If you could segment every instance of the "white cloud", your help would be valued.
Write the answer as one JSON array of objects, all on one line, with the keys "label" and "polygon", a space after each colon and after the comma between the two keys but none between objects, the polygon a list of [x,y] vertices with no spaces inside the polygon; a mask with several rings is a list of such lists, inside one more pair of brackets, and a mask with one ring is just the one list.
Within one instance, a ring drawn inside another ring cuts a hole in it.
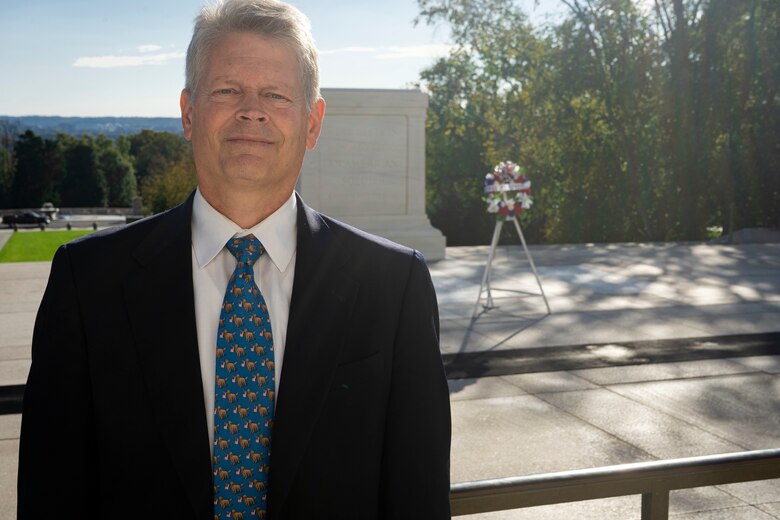
[{"label": "white cloud", "polygon": [[344,47],[336,49],[330,50],[324,50],[319,52],[320,55],[340,54],[357,53],[376,53],[379,49],[372,47],[365,47],[353,46],[351,47]]},{"label": "white cloud", "polygon": [[172,52],[168,53],[148,54],[132,56],[117,56],[113,55],[89,57],[78,57],[73,64],[74,67],[93,68],[108,68],[153,65],[163,65],[172,60],[184,58],[185,52]]},{"label": "white cloud", "polygon": [[442,57],[447,55],[456,46],[445,44],[425,44],[427,45],[405,46],[392,46],[384,48],[382,52],[376,55],[376,59],[400,59],[421,58]]},{"label": "white cloud", "polygon": [[455,46],[446,44],[425,44],[423,45],[393,46],[369,47],[346,47],[330,50],[321,51],[320,55],[349,54],[373,54],[374,59],[408,59],[438,57],[446,56]]},{"label": "white cloud", "polygon": [[[79,57],[74,61],[73,66],[83,68],[102,68],[133,67],[149,65],[163,65],[173,60],[185,58],[185,52],[157,52],[163,48],[152,44],[135,47],[139,54],[131,55],[112,55]],[[422,58],[430,58],[446,56],[455,46],[446,44],[426,44],[421,45],[367,47],[353,46],[321,51],[321,55],[357,54],[370,55],[373,59],[382,60],[398,60]]]},{"label": "white cloud", "polygon": [[155,52],[160,50],[163,48],[159,45],[153,44],[149,44],[145,45],[141,45],[137,47],[137,51],[143,53]]}]

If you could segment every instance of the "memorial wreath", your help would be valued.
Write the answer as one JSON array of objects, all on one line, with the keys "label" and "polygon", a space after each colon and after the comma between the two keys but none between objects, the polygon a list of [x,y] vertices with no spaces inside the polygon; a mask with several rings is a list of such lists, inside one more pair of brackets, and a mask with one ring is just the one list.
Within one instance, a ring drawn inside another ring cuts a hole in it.
[{"label": "memorial wreath", "polygon": [[532,204],[530,182],[525,175],[523,168],[510,161],[505,161],[495,166],[493,170],[485,176],[483,200],[487,203],[487,212],[495,214],[498,221],[502,221],[510,219],[530,208]]}]

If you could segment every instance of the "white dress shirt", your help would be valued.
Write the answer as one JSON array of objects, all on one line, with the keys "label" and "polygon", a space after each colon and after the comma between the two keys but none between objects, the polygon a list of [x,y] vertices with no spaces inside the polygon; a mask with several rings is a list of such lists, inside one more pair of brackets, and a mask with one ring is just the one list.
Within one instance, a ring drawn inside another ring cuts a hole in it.
[{"label": "white dress shirt", "polygon": [[191,225],[192,233],[192,269],[198,346],[210,445],[213,451],[214,404],[216,349],[219,318],[228,281],[235,268],[237,260],[224,246],[232,237],[253,234],[263,245],[265,252],[254,265],[255,280],[267,304],[273,337],[277,398],[282,367],[285,342],[293,284],[297,237],[297,205],[294,193],[279,209],[251,229],[243,229],[213,208],[197,189],[194,199]]}]

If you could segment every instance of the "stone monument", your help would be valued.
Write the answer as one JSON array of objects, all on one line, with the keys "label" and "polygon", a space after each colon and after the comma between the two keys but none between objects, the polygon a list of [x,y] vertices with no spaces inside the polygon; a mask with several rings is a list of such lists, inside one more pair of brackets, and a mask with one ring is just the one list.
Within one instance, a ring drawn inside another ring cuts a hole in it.
[{"label": "stone monument", "polygon": [[351,225],[421,251],[428,262],[443,259],[446,241],[441,232],[432,227],[425,211],[425,121],[428,97],[420,91],[410,90],[323,89],[322,94],[326,102],[326,115],[321,135],[316,148],[307,152],[298,189],[305,201],[314,208]]}]

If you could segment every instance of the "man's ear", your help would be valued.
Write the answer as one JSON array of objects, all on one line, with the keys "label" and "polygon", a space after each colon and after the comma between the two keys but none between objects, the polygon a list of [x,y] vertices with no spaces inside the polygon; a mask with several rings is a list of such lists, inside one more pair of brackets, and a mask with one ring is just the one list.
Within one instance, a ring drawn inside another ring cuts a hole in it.
[{"label": "man's ear", "polygon": [[184,137],[188,140],[191,140],[192,132],[192,113],[191,96],[189,90],[183,89],[180,96],[180,104],[182,125]]},{"label": "man's ear", "polygon": [[308,117],[308,127],[306,141],[306,145],[307,149],[311,150],[315,147],[321,131],[325,110],[325,101],[320,97],[313,105]]}]

